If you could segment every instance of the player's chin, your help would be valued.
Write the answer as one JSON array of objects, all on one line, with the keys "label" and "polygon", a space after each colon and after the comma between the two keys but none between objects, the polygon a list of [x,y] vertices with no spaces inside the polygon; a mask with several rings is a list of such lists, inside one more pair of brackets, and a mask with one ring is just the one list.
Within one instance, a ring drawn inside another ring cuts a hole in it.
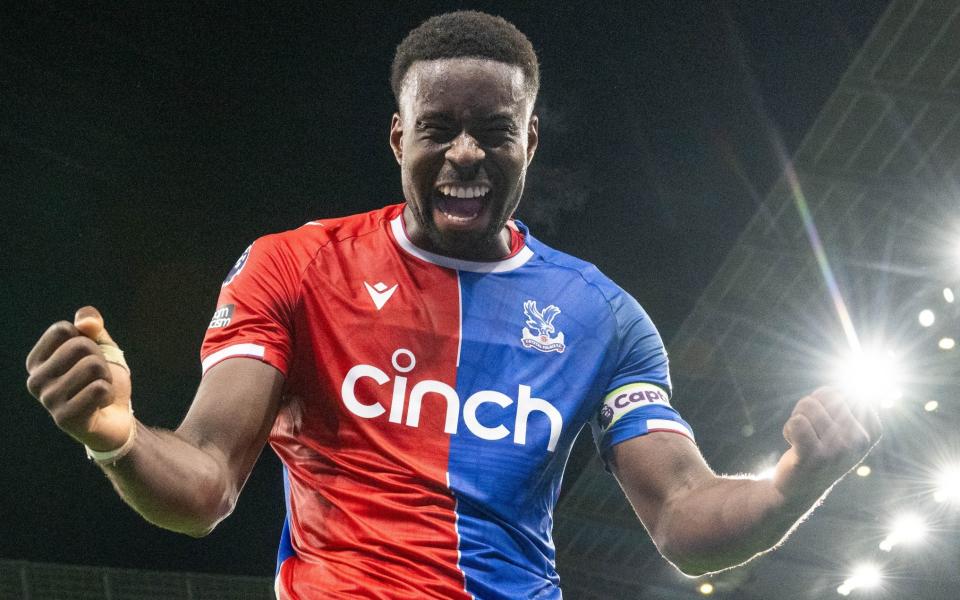
[{"label": "player's chin", "polygon": [[433,231],[434,243],[443,253],[458,257],[480,260],[487,260],[487,258],[479,258],[479,254],[487,254],[496,245],[501,228],[489,218],[465,223],[458,221],[450,222],[435,216]]}]

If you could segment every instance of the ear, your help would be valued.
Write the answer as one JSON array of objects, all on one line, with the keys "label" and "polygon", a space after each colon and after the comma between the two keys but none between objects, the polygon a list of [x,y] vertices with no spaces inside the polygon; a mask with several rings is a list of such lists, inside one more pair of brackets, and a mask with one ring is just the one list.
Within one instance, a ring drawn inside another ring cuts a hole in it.
[{"label": "ear", "polygon": [[528,123],[527,134],[527,167],[531,163],[538,145],[539,135],[538,131],[539,127],[539,120],[537,115],[532,115]]},{"label": "ear", "polygon": [[399,113],[394,113],[392,117],[389,136],[389,142],[398,164],[402,164],[402,144],[403,128],[402,119]]}]

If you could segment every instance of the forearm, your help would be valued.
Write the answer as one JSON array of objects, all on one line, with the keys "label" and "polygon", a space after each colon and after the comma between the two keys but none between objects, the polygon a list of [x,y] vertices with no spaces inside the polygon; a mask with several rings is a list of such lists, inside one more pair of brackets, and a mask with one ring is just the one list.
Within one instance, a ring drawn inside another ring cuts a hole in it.
[{"label": "forearm", "polygon": [[163,528],[202,537],[232,511],[240,491],[266,441],[280,406],[284,376],[277,368],[254,358],[236,357],[218,363],[204,375],[187,415],[176,432],[146,428],[132,417],[131,405],[132,388],[129,369],[118,347],[103,327],[102,317],[92,306],[78,310],[74,325],[63,320],[48,328],[27,357],[27,387],[62,431],[100,455],[98,462],[124,500],[147,520]]},{"label": "forearm", "polygon": [[769,480],[760,480],[717,477],[707,483],[692,489],[663,507],[655,531],[651,532],[662,553],[688,575],[697,575],[720,570],[738,565],[778,545],[813,507],[822,494],[788,502]]},{"label": "forearm", "polygon": [[215,525],[232,511],[238,491],[231,481],[223,462],[213,454],[197,447],[174,431],[148,428],[137,421],[136,441],[131,451],[114,464],[107,463],[100,465],[123,500],[150,522],[160,527],[198,537],[208,534]]}]

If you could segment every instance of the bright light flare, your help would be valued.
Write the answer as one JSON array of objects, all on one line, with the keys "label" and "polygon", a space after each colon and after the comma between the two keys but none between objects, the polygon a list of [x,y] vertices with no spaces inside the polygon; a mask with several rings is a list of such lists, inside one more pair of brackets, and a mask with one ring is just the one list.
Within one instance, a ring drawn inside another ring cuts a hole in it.
[{"label": "bright light flare", "polygon": [[939,503],[960,503],[960,466],[954,466],[944,470],[937,478],[936,489],[934,493],[934,500]]},{"label": "bright light flare", "polygon": [[929,309],[924,309],[919,312],[918,317],[919,324],[923,327],[927,328],[933,325],[935,321],[935,315],[933,311]]},{"label": "bright light flare", "polygon": [[935,400],[931,400],[924,404],[924,411],[931,412],[936,411],[939,406],[939,402]]},{"label": "bright light flare", "polygon": [[943,290],[943,294],[944,300],[948,303],[954,303],[955,297],[953,290],[949,287],[945,287]]},{"label": "bright light flare", "polygon": [[882,582],[882,574],[877,566],[870,564],[864,564],[856,568],[848,579],[847,579],[837,588],[837,592],[841,595],[848,596],[853,590],[862,588],[867,589],[876,587]]},{"label": "bright light flare", "polygon": [[871,466],[866,465],[861,465],[855,470],[856,475],[861,477],[865,477],[869,476],[872,472]]},{"label": "bright light flare", "polygon": [[703,595],[709,595],[713,594],[714,590],[714,586],[708,582],[704,582],[698,587],[699,592]]},{"label": "bright light flare", "polygon": [[862,351],[853,355],[840,363],[836,370],[834,379],[844,391],[858,400],[887,408],[904,394],[899,385],[902,379],[901,370],[892,352]]},{"label": "bright light flare", "polygon": [[755,473],[754,477],[758,480],[773,480],[776,470],[776,466],[771,466],[769,467],[761,468]]},{"label": "bright light flare", "polygon": [[910,545],[921,541],[925,536],[927,532],[927,528],[925,522],[917,514],[904,514],[896,518],[891,527],[890,533],[879,545],[880,549],[886,552],[890,552],[895,545],[902,544]]},{"label": "bright light flare", "polygon": [[955,347],[956,343],[953,337],[944,337],[939,340],[938,344],[939,348],[946,351],[951,350]]}]

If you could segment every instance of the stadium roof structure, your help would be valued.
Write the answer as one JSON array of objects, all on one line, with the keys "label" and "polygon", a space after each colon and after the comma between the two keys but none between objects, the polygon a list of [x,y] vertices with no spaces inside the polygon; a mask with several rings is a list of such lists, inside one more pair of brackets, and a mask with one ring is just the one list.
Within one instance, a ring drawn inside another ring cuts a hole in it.
[{"label": "stadium roof structure", "polygon": [[[674,339],[668,340],[675,386],[674,403],[698,433],[701,450],[718,473],[756,472],[786,449],[780,430],[797,398],[830,380],[838,358],[854,346],[881,347],[904,366],[902,395],[881,411],[885,426],[884,438],[867,461],[874,473],[868,477],[849,476],[781,548],[747,565],[709,578],[716,597],[798,599],[833,598],[852,566],[862,560],[878,562],[887,574],[878,589],[853,593],[862,598],[960,598],[960,510],[934,501],[932,477],[945,460],[960,461],[960,363],[957,352],[938,349],[938,338],[960,335],[957,303],[949,304],[942,290],[960,283],[960,3],[952,0],[894,0],[884,13],[792,158],[783,156],[783,172]],[[566,596],[573,598],[696,598],[699,581],[682,577],[657,554],[614,480],[595,459],[569,483],[557,512],[555,539]],[[894,513],[907,507],[921,514],[932,527],[926,545],[884,552],[877,548]],[[936,327],[921,328],[916,315],[926,307],[937,313]],[[818,261],[813,239],[821,241],[825,255]],[[771,146],[778,147],[775,128],[770,127]]]}]

